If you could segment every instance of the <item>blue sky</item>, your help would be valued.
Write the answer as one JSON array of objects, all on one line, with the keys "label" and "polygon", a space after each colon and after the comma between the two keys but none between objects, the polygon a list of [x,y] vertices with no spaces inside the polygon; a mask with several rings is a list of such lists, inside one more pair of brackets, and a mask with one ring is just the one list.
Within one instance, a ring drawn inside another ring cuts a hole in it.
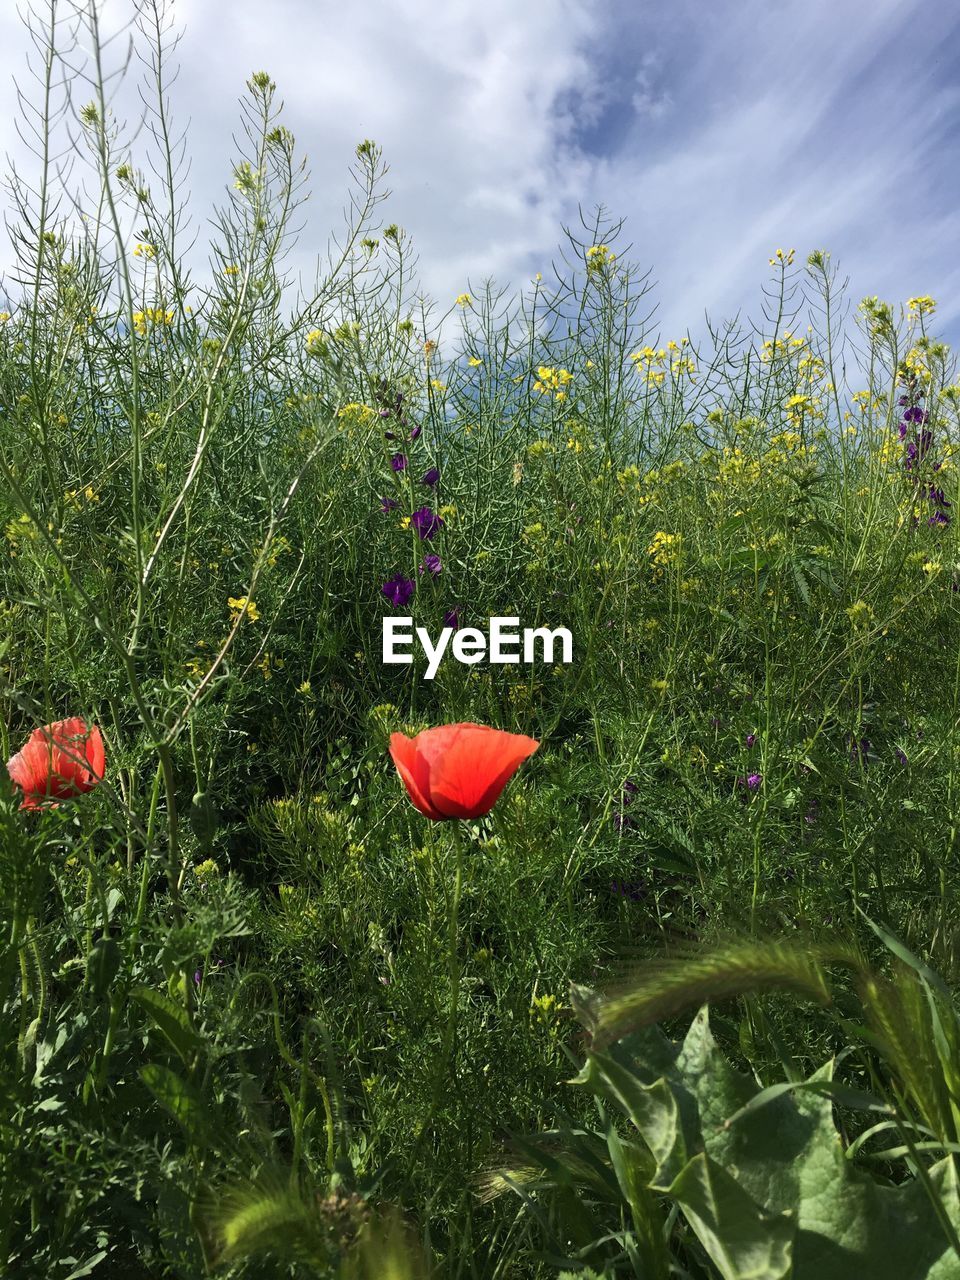
[{"label": "blue sky", "polygon": [[[960,6],[897,0],[742,0],[722,4],[567,0],[449,0],[441,6],[422,0],[270,0],[174,0],[180,74],[170,93],[175,122],[188,128],[190,210],[200,239],[191,260],[203,274],[210,215],[231,181],[230,160],[245,80],[254,70],[267,69],[285,103],[284,120],[309,162],[311,198],[293,263],[312,279],[312,265],[341,225],[355,144],[372,137],[383,149],[392,196],[379,212],[411,234],[422,286],[444,312],[456,296],[490,277],[510,288],[524,286],[538,269],[547,277],[566,226],[600,203],[624,222],[623,243],[655,282],[661,338],[702,331],[705,310],[714,323],[738,313],[758,322],[768,258],[777,247],[796,248],[799,264],[814,247],[829,250],[854,304],[867,293],[897,304],[916,294],[932,294],[939,303],[934,329],[953,343],[960,340],[960,218],[955,201],[960,182]],[[14,133],[14,74],[26,89],[27,34],[6,6],[0,21],[5,73],[0,84],[0,142],[27,176],[33,163]],[[128,0],[102,5],[106,31],[119,28],[132,10]],[[136,120],[135,83],[131,79],[117,99],[118,116]],[[132,154],[143,166],[146,138],[141,134]],[[0,263],[10,263],[9,245],[1,243]]]}]

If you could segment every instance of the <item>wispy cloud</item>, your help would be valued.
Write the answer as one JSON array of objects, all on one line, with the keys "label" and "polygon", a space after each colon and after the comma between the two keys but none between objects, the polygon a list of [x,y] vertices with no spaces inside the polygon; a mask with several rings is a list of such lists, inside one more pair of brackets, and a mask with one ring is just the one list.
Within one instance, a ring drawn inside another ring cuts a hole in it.
[{"label": "wispy cloud", "polygon": [[[600,202],[625,221],[634,259],[657,279],[662,333],[701,329],[705,308],[716,321],[739,311],[758,319],[767,258],[777,246],[830,249],[854,301],[867,292],[898,302],[915,293],[933,294],[948,337],[960,338],[960,266],[957,259],[960,90],[950,74],[960,52],[960,14],[908,0],[790,0],[772,7],[764,0],[721,6],[652,0],[640,10],[629,0],[489,0],[482,6],[460,0],[438,7],[421,0],[356,0],[349,7],[306,0],[232,0],[229,22],[206,0],[178,0],[174,13],[186,30],[177,52],[181,73],[170,94],[175,117],[187,131],[197,270],[203,270],[207,219],[228,185],[244,81],[254,69],[269,70],[285,103],[284,117],[310,161],[312,194],[293,265],[305,272],[340,224],[354,147],[366,136],[383,146],[393,196],[381,211],[413,235],[422,284],[444,309],[461,292],[488,277],[518,287],[554,256],[563,225]],[[8,68],[19,75],[28,42],[7,12],[0,19]],[[0,144],[27,163],[11,128],[15,102],[10,83],[0,92]],[[136,118],[132,83],[116,103]],[[110,5],[115,28],[125,12]]]}]

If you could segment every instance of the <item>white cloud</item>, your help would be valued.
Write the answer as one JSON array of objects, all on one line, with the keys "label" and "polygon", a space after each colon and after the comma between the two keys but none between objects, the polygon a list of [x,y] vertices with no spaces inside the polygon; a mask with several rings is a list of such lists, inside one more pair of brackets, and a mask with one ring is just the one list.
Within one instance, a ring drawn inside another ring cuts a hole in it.
[{"label": "white cloud", "polygon": [[[563,224],[576,224],[578,201],[589,212],[600,201],[617,217],[625,215],[634,258],[654,271],[664,332],[697,327],[706,307],[715,321],[738,310],[757,319],[768,255],[777,247],[828,248],[851,279],[853,300],[868,292],[896,299],[927,291],[940,299],[940,320],[960,321],[959,274],[943,261],[943,247],[955,243],[956,91],[935,56],[957,38],[958,21],[919,8],[919,0],[858,0],[840,11],[834,0],[789,0],[776,6],[748,0],[733,8],[651,0],[639,9],[627,0],[491,0],[433,5],[424,0],[353,0],[349,7],[326,0],[232,0],[228,13],[208,0],[177,0],[180,76],[169,92],[176,129],[187,125],[195,273],[204,273],[210,213],[229,187],[245,79],[255,70],[269,70],[312,175],[304,228],[290,264],[307,278],[331,231],[340,232],[355,144],[368,136],[383,147],[392,197],[378,212],[412,235],[422,284],[444,310],[459,293],[489,277],[518,286],[556,257]],[[28,168],[32,163],[13,133],[14,97],[11,84],[0,85],[0,144]],[[24,81],[25,34],[5,11],[0,20],[8,67]],[[115,0],[104,9],[115,30],[131,10],[130,0]],[[135,121],[138,109],[132,81],[116,103]],[[140,134],[134,157],[142,166],[148,136]]]}]

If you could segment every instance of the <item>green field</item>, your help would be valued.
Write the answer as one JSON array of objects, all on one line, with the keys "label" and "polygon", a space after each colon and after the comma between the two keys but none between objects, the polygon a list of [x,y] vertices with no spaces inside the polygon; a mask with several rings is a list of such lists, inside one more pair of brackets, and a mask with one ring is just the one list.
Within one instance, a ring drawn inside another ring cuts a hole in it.
[{"label": "green field", "polygon": [[[201,276],[188,272],[178,245],[181,182],[161,114],[168,164],[144,174],[95,83],[78,120],[101,189],[78,220],[60,201],[53,162],[14,210],[15,285],[0,324],[0,748],[12,762],[37,729],[76,717],[105,747],[79,795],[18,764],[0,772],[0,1092],[0,1274],[15,1277],[518,1277],[949,1280],[960,1275],[960,1021],[955,1007],[960,877],[960,550],[957,539],[960,385],[930,297],[849,303],[827,252],[772,251],[762,315],[699,340],[656,333],[649,278],[619,250],[620,227],[601,210],[564,237],[555,273],[508,297],[492,285],[434,306],[419,298],[409,236],[379,216],[385,166],[373,142],[357,146],[349,226],[307,295],[296,291],[286,266],[301,188],[297,144],[278,116],[273,81],[256,73],[242,105],[246,130]],[[389,752],[390,737],[467,721],[538,741],[487,815],[433,820],[413,806]],[[402,615],[434,637],[507,617],[572,635],[573,661],[479,662],[382,662],[383,618]]]}]

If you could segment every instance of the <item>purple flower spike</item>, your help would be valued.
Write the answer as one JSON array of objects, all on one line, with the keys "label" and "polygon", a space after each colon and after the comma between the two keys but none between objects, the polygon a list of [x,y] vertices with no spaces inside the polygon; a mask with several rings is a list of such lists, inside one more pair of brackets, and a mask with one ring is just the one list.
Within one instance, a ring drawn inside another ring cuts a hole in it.
[{"label": "purple flower spike", "polygon": [[384,433],[384,439],[388,441],[396,440],[396,433],[388,431]]},{"label": "purple flower spike", "polygon": [[202,975],[200,970],[196,970],[194,974],[194,979],[195,985],[200,986],[202,979]]},{"label": "purple flower spike", "polygon": [[444,522],[440,516],[433,512],[429,506],[424,506],[413,513],[411,517],[411,523],[422,540],[431,540],[443,526]]},{"label": "purple flower spike", "polygon": [[422,427],[416,426],[411,430],[410,435],[410,441],[416,441],[419,437],[422,431]]},{"label": "purple flower spike", "polygon": [[746,781],[747,787],[752,790],[756,790],[761,785],[762,779],[762,775],[758,773],[754,773],[747,776]]},{"label": "purple flower spike", "polygon": [[398,473],[404,471],[407,465],[407,460],[405,455],[398,453],[391,458],[391,466],[394,472]]},{"label": "purple flower spike", "polygon": [[381,408],[379,411],[379,417],[382,419],[388,419],[391,415],[391,410],[387,408]]},{"label": "purple flower spike", "polygon": [[382,497],[380,501],[383,515],[389,514],[399,506],[398,500],[388,497]]},{"label": "purple flower spike", "polygon": [[439,470],[435,467],[431,467],[423,476],[420,483],[425,486],[433,488],[439,482],[440,476]]},{"label": "purple flower spike", "polygon": [[454,630],[458,630],[460,626],[459,608],[454,608],[444,612],[443,619],[443,623],[444,627],[448,627]]},{"label": "purple flower spike", "polygon": [[439,576],[442,570],[441,558],[435,554],[428,554],[424,560],[420,567],[420,573],[428,572],[434,577]]},{"label": "purple flower spike", "polygon": [[414,592],[415,584],[412,580],[406,579],[402,574],[398,574],[383,584],[381,591],[395,606],[403,607],[407,604]]},{"label": "purple flower spike", "polygon": [[751,733],[746,736],[745,743],[748,749],[752,748],[755,744],[756,740],[756,734]]},{"label": "purple flower spike", "polygon": [[897,760],[900,765],[906,765],[908,762],[908,758],[903,750],[897,747],[895,752]]}]

